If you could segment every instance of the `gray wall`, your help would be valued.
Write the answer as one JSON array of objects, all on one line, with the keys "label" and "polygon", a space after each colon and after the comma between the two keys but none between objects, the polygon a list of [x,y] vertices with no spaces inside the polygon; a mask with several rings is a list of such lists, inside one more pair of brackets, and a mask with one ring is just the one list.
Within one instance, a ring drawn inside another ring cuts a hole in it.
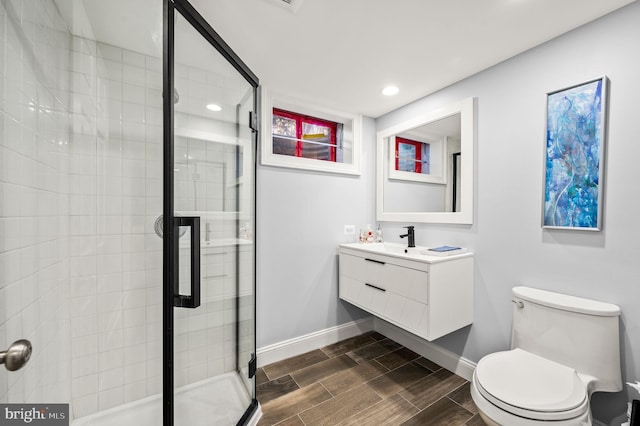
[{"label": "gray wall", "polygon": [[344,235],[344,224],[356,225],[356,231],[367,222],[373,224],[374,210],[374,151],[371,141],[375,141],[375,120],[365,117],[363,121],[363,137],[366,146],[362,158],[362,176],[357,176],[305,171],[275,167],[259,166],[257,176],[257,321],[258,325],[257,336],[259,348],[365,317],[366,313],[338,299],[337,276],[337,245],[344,242],[355,242],[355,235]]},{"label": "gray wall", "polygon": [[[475,192],[476,197],[474,226],[416,224],[417,245],[455,244],[469,247],[476,253],[474,325],[435,341],[441,346],[475,362],[488,353],[509,348],[511,319],[511,287],[522,284],[619,304],[622,309],[621,327],[623,380],[640,379],[640,337],[639,228],[635,211],[640,205],[633,175],[640,157],[639,129],[640,61],[637,51],[640,38],[640,2],[629,6],[376,120],[374,131],[366,120],[364,164],[374,162],[375,131],[406,119],[416,107],[427,104],[440,105],[472,96],[478,99]],[[335,246],[344,240],[342,224],[373,222],[373,169],[368,165],[360,179],[260,167],[259,171],[258,304],[258,347],[344,323],[362,314],[337,300]],[[610,80],[609,124],[605,184],[604,230],[600,232],[545,230],[540,228],[544,141],[545,93],[606,74]],[[595,395],[593,404],[595,417],[606,421],[625,409],[626,393]],[[382,223],[386,240],[400,242],[401,223]]]}]

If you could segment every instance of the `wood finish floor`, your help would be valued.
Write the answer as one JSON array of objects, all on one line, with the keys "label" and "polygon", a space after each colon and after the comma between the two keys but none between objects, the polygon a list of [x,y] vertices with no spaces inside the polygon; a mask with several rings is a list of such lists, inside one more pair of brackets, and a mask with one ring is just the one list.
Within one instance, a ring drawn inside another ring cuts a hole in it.
[{"label": "wood finish floor", "polygon": [[261,404],[263,415],[257,426],[277,425],[282,426],[350,425],[356,426],[406,425],[484,426],[469,393],[469,382],[376,332],[371,332],[322,348],[259,368],[257,375],[257,397]]}]

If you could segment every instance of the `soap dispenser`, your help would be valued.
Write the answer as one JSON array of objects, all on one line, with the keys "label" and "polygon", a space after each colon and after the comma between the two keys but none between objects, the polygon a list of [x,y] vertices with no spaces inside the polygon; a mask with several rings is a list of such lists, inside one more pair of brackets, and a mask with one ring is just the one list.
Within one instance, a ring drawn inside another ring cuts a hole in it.
[{"label": "soap dispenser", "polygon": [[382,231],[380,224],[379,223],[375,232],[375,237],[374,241],[377,243],[381,243],[383,242],[383,238]]}]

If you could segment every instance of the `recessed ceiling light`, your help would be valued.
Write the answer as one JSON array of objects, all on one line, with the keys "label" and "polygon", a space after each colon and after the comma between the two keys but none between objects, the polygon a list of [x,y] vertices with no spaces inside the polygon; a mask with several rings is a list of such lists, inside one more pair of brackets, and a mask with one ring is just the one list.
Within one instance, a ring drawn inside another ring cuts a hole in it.
[{"label": "recessed ceiling light", "polygon": [[398,93],[399,92],[399,88],[391,85],[386,87],[382,90],[382,94],[386,96],[392,96]]},{"label": "recessed ceiling light", "polygon": [[207,104],[206,107],[208,109],[215,112],[221,111],[221,106],[211,103],[213,104]]}]

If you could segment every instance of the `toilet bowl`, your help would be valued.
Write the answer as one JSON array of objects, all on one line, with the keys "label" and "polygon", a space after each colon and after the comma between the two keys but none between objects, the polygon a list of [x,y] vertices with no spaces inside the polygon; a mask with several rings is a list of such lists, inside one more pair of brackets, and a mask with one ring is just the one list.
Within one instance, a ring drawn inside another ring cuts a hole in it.
[{"label": "toilet bowl", "polygon": [[590,396],[595,391],[618,391],[622,389],[620,367],[618,327],[620,310],[616,305],[525,287],[514,287],[514,303],[511,350],[492,353],[482,358],[477,364],[471,383],[471,395],[484,422],[491,426],[574,426],[591,425]]},{"label": "toilet bowl", "polygon": [[494,425],[527,426],[538,425],[542,422],[553,422],[553,426],[590,425],[589,400],[585,384],[574,369],[519,349],[509,351],[499,352],[486,356],[478,363],[472,379],[472,396],[478,407],[485,423]]}]

